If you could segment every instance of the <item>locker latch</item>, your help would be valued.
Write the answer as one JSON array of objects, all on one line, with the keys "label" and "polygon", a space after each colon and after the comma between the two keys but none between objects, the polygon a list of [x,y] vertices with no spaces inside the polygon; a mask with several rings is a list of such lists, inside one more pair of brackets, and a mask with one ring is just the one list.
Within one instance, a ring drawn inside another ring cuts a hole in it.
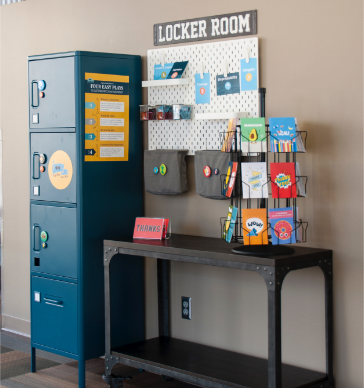
[{"label": "locker latch", "polygon": [[41,296],[40,292],[35,291],[34,294],[34,301],[40,303],[41,301]]}]

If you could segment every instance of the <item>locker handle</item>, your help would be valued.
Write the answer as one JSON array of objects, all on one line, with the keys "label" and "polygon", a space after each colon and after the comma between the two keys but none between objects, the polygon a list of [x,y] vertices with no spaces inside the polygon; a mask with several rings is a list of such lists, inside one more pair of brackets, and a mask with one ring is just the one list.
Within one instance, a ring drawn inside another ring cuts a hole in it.
[{"label": "locker handle", "polygon": [[40,177],[40,155],[38,153],[34,153],[33,156],[33,179],[39,179]]},{"label": "locker handle", "polygon": [[59,307],[63,308],[65,306],[57,304],[56,304],[45,302],[45,304],[50,305],[57,307]]},{"label": "locker handle", "polygon": [[[39,101],[38,86],[38,82],[35,80],[33,80],[31,84],[31,106],[35,108],[35,107],[39,107]],[[36,86],[36,93],[35,93],[37,97],[37,105],[34,105],[34,83]]]},{"label": "locker handle", "polygon": [[54,300],[48,298],[44,298],[45,303],[49,305],[52,305],[58,307],[63,307],[63,303],[62,301]]},{"label": "locker handle", "polygon": [[34,224],[33,229],[33,250],[35,251],[39,251],[40,249],[40,226],[36,224]]}]

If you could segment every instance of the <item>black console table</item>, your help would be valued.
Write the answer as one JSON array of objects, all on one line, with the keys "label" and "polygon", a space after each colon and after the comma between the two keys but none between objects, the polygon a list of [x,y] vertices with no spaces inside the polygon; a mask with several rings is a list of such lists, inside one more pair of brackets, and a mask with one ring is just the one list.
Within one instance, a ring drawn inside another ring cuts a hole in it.
[{"label": "black console table", "polygon": [[[105,329],[106,347],[104,380],[112,387],[122,387],[124,377],[111,375],[114,364],[120,363],[203,387],[214,388],[232,387],[238,388],[334,388],[333,369],[333,286],[332,250],[301,247],[295,246],[295,254],[267,258],[261,257],[245,256],[233,254],[230,250],[240,244],[229,244],[220,239],[182,235],[174,235],[168,240],[156,241],[150,240],[104,241],[105,309]],[[169,261],[177,261],[254,271],[260,274],[265,281],[268,291],[268,360],[182,340],[170,338],[169,294]],[[325,275],[326,317],[326,373],[318,372],[290,365],[282,364],[281,349],[281,290],[283,281],[288,272],[314,266],[319,266]],[[117,254],[151,257],[158,259],[158,285],[159,337],[113,349],[111,347],[110,306],[110,260]]]}]

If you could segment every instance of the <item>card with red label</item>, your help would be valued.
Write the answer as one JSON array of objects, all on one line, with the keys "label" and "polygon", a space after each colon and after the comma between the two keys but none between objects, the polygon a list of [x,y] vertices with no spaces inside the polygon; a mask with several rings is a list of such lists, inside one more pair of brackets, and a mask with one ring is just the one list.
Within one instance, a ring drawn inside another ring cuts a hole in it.
[{"label": "card with red label", "polygon": [[229,197],[230,198],[232,194],[233,189],[235,184],[238,165],[238,163],[236,162],[232,162],[232,168],[230,176],[227,190],[225,196]]},{"label": "card with red label", "polygon": [[273,198],[297,198],[297,190],[295,172],[295,164],[292,162],[288,163],[271,163],[270,166],[271,179],[272,195]]},{"label": "card with red label", "polygon": [[154,239],[161,240],[166,232],[167,228],[165,230],[165,219],[161,218],[147,218],[141,217],[136,219],[133,237],[135,239]]}]

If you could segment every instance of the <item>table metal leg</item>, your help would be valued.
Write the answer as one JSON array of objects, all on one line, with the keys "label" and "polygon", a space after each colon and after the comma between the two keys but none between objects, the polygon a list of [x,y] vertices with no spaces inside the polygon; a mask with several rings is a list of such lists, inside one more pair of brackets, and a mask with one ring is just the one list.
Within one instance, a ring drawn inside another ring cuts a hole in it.
[{"label": "table metal leg", "polygon": [[281,334],[281,290],[279,286],[277,290],[268,290],[268,388],[282,388],[282,357]]},{"label": "table metal leg", "polygon": [[281,290],[283,281],[286,275],[290,271],[290,267],[257,266],[253,269],[262,276],[266,284],[268,292],[268,388],[282,388],[282,354],[281,331]]},{"label": "table metal leg", "polygon": [[323,272],[325,277],[325,302],[326,340],[326,363],[328,379],[322,387],[334,388],[333,363],[333,271],[332,258],[317,260],[286,266],[274,267],[262,267],[258,266],[255,268],[256,272],[260,273],[265,280],[268,291],[268,333],[269,337],[268,354],[268,388],[282,388],[282,357],[281,334],[281,290],[283,281],[286,275],[291,271],[315,266],[319,266]]},{"label": "table metal leg", "polygon": [[110,354],[111,350],[111,319],[110,315],[111,311],[110,306],[110,269],[109,265],[105,265],[104,268],[104,279],[105,295],[104,293],[105,301],[105,352],[106,354]]},{"label": "table metal leg", "polygon": [[158,308],[159,330],[159,336],[163,336],[170,337],[170,324],[169,301],[169,285],[170,269],[170,265],[169,260],[157,259],[158,295]]},{"label": "table metal leg", "polygon": [[112,358],[111,355],[111,313],[110,290],[110,262],[114,254],[118,253],[117,249],[113,249],[104,246],[104,285],[105,319],[105,374],[103,377],[104,379],[110,377],[111,375],[112,368],[114,364],[110,362]]},{"label": "table metal leg", "polygon": [[333,363],[333,275],[332,260],[329,260],[322,263],[326,266],[321,266],[322,271],[323,270],[325,278],[325,315],[326,337],[326,367],[328,376],[329,386],[330,388],[334,388]]},{"label": "table metal leg", "polygon": [[117,376],[113,375],[112,372],[113,366],[119,362],[118,358],[111,355],[111,312],[110,289],[110,262],[113,256],[119,253],[118,249],[114,247],[110,247],[104,246],[104,286],[105,308],[105,373],[102,377],[105,382],[112,388],[122,388],[124,387],[123,383],[125,379],[131,379],[131,377]]}]

